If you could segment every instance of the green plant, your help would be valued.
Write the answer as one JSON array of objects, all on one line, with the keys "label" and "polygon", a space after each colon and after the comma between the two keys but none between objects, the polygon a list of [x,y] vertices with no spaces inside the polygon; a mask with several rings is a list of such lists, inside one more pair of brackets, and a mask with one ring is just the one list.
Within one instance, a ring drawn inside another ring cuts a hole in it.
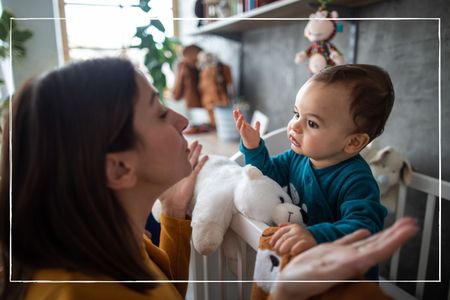
[{"label": "green plant", "polygon": [[[137,48],[146,50],[144,61],[144,63],[149,73],[153,80],[153,84],[162,97],[167,86],[166,76],[162,70],[164,65],[167,64],[173,71],[173,65],[177,57],[176,52],[176,48],[179,43],[177,39],[166,36],[165,32],[165,28],[161,22],[156,19],[151,19],[148,25],[139,27],[136,28],[136,32],[134,36],[140,39],[139,45],[132,46],[132,48]],[[152,0],[140,0],[139,6],[144,12],[148,13],[151,9],[149,3]],[[152,31],[156,31],[157,35],[156,38],[152,32]]]},{"label": "green plant", "polygon": [[[4,58],[8,56],[10,47],[11,45],[12,52],[13,57],[23,58],[26,54],[26,49],[24,43],[34,35],[30,30],[26,29],[18,29],[15,19],[9,20],[15,16],[9,11],[4,9],[0,18],[0,38],[1,42],[0,47],[0,58]],[[12,42],[10,46],[10,33]]]},{"label": "green plant", "polygon": [[[26,49],[24,43],[31,38],[33,34],[30,30],[26,29],[19,29],[14,19],[14,15],[8,10],[4,9],[2,12],[0,19],[0,60],[2,60],[9,56],[19,58],[23,58],[26,54]],[[9,102],[9,96],[3,98],[5,96],[1,94],[2,98],[0,100],[0,131],[1,133],[2,119],[4,110],[8,108]],[[4,84],[4,82],[0,77],[0,86]],[[12,53],[9,52],[11,47]]]}]

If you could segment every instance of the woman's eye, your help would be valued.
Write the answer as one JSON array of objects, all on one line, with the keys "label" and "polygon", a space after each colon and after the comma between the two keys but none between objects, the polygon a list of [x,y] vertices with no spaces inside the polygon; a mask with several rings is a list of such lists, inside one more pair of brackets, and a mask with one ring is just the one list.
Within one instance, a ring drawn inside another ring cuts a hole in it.
[{"label": "woman's eye", "polygon": [[159,117],[162,119],[166,118],[169,111],[166,107],[163,107],[162,112],[161,112]]},{"label": "woman's eye", "polygon": [[294,117],[295,119],[299,119],[299,113],[295,111],[293,111]]},{"label": "woman's eye", "polygon": [[308,120],[308,122],[307,122],[309,127],[313,128],[317,128],[320,126],[316,125],[318,124],[310,120]]}]

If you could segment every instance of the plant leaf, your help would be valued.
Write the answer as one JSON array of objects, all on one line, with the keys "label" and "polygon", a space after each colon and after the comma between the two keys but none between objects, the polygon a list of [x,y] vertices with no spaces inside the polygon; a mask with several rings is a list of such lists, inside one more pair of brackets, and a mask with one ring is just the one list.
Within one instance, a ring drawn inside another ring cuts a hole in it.
[{"label": "plant leaf", "polygon": [[148,12],[152,9],[151,8],[148,4],[150,0],[140,0],[139,5],[139,6],[144,12]]},{"label": "plant leaf", "polygon": [[142,37],[147,35],[146,31],[150,26],[151,24],[148,25],[139,27],[136,28],[136,32],[134,36],[142,38],[140,37]]},{"label": "plant leaf", "polygon": [[164,33],[165,32],[165,28],[162,23],[158,20],[154,19],[155,20],[151,20],[150,24],[156,28],[160,31]]}]

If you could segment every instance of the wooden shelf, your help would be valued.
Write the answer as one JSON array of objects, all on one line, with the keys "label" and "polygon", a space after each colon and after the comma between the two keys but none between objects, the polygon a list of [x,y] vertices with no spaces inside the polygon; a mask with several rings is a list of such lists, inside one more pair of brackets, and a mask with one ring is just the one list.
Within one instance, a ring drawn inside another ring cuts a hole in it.
[{"label": "wooden shelf", "polygon": [[[210,34],[228,36],[238,35],[245,31],[263,27],[271,26],[287,21],[279,20],[258,20],[264,18],[307,18],[312,13],[317,10],[317,1],[309,0],[280,0],[255,9],[224,19],[219,20],[201,27],[197,30],[191,33],[191,35]],[[334,0],[333,5],[329,5],[330,10],[341,7],[349,9],[356,8],[380,1],[381,0]],[[247,20],[249,19],[256,19],[254,20]]]}]

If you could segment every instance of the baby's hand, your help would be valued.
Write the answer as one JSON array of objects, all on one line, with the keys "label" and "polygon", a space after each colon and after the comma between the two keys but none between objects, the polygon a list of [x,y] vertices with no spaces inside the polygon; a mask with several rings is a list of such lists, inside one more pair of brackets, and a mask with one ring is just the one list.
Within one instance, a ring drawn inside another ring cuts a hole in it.
[{"label": "baby's hand", "polygon": [[318,244],[310,232],[305,228],[298,224],[291,224],[280,227],[271,238],[270,243],[278,255],[290,254],[291,256],[295,256],[304,251]]},{"label": "baby's hand", "polygon": [[260,123],[256,122],[254,129],[250,125],[244,118],[244,117],[238,108],[233,111],[233,116],[235,120],[237,130],[238,130],[243,141],[244,146],[248,149],[253,149],[258,147],[260,142],[260,136],[259,132],[260,128]]}]

